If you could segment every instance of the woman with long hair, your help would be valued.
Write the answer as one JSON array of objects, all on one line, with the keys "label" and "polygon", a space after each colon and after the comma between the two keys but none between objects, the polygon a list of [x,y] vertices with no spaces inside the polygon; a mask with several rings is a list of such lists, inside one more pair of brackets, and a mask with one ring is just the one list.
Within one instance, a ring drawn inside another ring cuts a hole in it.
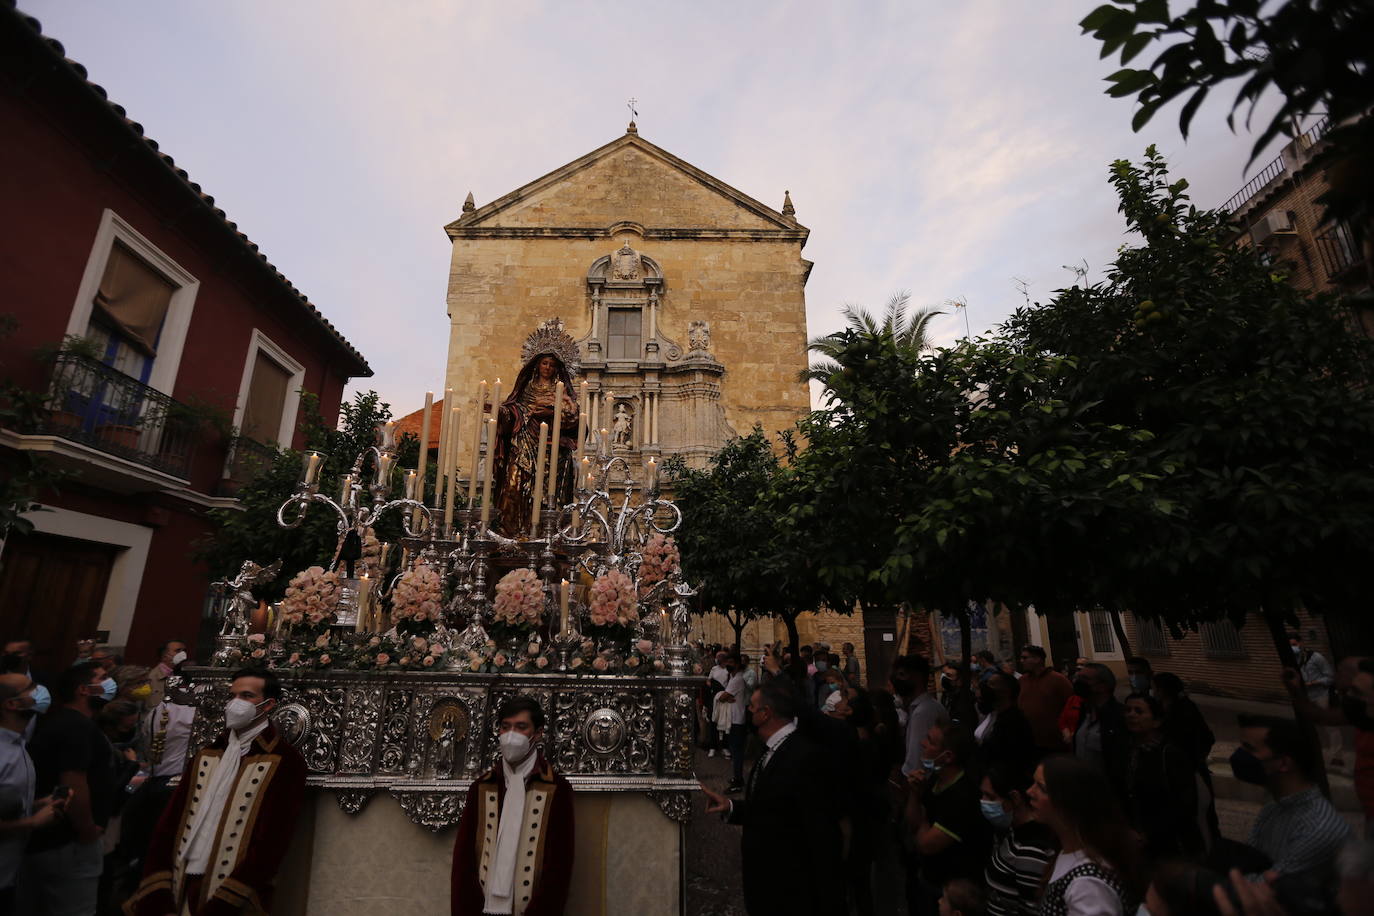
[{"label": "woman with long hair", "polygon": [[1136,835],[1126,820],[1108,778],[1093,764],[1065,755],[1048,756],[1036,769],[1029,795],[1036,819],[1050,827],[1059,839],[1060,851],[1051,866],[1039,910],[1047,916],[1124,916],[1135,912],[1141,893]]}]

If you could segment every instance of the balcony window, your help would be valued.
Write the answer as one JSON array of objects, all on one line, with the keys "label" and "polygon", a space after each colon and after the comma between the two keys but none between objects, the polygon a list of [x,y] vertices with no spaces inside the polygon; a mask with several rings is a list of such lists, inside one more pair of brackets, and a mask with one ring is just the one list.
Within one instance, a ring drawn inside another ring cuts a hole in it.
[{"label": "balcony window", "polygon": [[262,350],[256,352],[240,433],[243,437],[264,444],[278,442],[281,436],[281,422],[293,374],[279,365]]},{"label": "balcony window", "polygon": [[1203,623],[1200,627],[1201,639],[1205,656],[1211,658],[1244,658],[1246,654],[1238,629],[1228,619],[1214,622]]}]

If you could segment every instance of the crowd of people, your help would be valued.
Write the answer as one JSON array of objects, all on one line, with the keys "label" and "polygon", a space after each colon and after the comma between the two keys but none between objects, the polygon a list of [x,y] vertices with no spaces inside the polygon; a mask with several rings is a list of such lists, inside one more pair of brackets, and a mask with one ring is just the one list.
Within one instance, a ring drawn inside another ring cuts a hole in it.
[{"label": "crowd of people", "polygon": [[[156,850],[155,828],[174,797],[174,779],[183,773],[196,708],[173,676],[188,660],[188,644],[175,638],[162,644],[152,667],[131,664],[93,640],[78,641],[74,661],[59,671],[36,669],[32,644],[23,638],[5,642],[0,660],[0,914],[104,914],[121,912],[121,905],[137,892],[150,852]],[[254,728],[263,731],[270,702],[260,702],[250,717]]]},{"label": "crowd of people", "polygon": [[[700,744],[730,757],[734,776],[722,792],[703,784],[709,809],[742,826],[744,899],[750,915],[894,912],[895,901],[882,899],[885,887],[902,887],[910,916],[1069,914],[1084,916],[1195,914],[1324,914],[1373,912],[1374,850],[1329,802],[1320,785],[1321,749],[1304,723],[1277,717],[1241,717],[1239,746],[1228,760],[1233,778],[1266,789],[1267,799],[1246,842],[1222,837],[1213,800],[1212,731],[1178,676],[1131,657],[1124,685],[1110,667],[1081,658],[1056,671],[1041,647],[1026,645],[1014,663],[981,651],[967,662],[936,666],[920,655],[898,656],[884,686],[863,685],[852,644],[837,653],[822,644],[801,647],[796,659],[781,646],[767,646],[756,670],[746,657],[716,646],[701,649],[715,660],[699,693]],[[1310,703],[1315,722],[1374,726],[1365,699],[1374,700],[1374,666],[1353,659],[1344,674],[1325,667],[1339,703]],[[1323,675],[1295,639],[1295,667],[1284,676],[1296,699],[1308,693],[1302,674]]]}]

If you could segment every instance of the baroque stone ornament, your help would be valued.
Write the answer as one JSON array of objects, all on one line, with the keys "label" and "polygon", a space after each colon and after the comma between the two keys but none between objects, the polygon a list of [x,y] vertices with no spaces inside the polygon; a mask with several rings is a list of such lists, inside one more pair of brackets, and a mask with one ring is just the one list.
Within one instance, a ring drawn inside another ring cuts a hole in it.
[{"label": "baroque stone ornament", "polygon": [[430,791],[413,791],[392,789],[391,794],[396,798],[402,809],[413,823],[427,828],[436,833],[446,828],[457,824],[461,817],[466,798],[465,794],[456,790]]},{"label": "baroque stone ornament", "polygon": [[689,323],[689,332],[688,345],[690,351],[710,352],[711,347],[710,323],[703,320],[694,320]]},{"label": "baroque stone ornament", "polygon": [[641,269],[641,257],[626,241],[615,253],[612,257],[612,267],[611,278],[616,281],[634,281],[640,279]]},{"label": "baroque stone ornament", "polygon": [[648,794],[658,805],[661,811],[672,820],[681,824],[687,824],[692,820],[693,809],[691,796],[688,791],[662,791],[652,790]]},{"label": "baroque stone ornament", "polygon": [[592,712],[586,719],[582,729],[582,734],[588,746],[597,754],[612,754],[625,742],[626,730],[623,717],[615,710],[603,707]]}]

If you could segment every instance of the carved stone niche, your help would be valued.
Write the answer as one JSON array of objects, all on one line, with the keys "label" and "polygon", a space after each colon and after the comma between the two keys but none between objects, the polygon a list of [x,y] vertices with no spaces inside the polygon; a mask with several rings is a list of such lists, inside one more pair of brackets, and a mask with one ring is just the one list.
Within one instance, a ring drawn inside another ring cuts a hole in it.
[{"label": "carved stone niche", "polygon": [[[617,231],[621,232],[620,243],[610,253],[599,258],[589,268],[586,279],[592,319],[590,333],[581,343],[590,363],[604,361],[627,363],[656,360],[660,345],[657,328],[664,287],[663,271],[655,260],[632,246],[628,233],[636,230],[631,226],[622,223]],[[639,319],[638,352],[616,352],[610,345],[612,313],[621,314],[627,311],[637,312]]]}]

